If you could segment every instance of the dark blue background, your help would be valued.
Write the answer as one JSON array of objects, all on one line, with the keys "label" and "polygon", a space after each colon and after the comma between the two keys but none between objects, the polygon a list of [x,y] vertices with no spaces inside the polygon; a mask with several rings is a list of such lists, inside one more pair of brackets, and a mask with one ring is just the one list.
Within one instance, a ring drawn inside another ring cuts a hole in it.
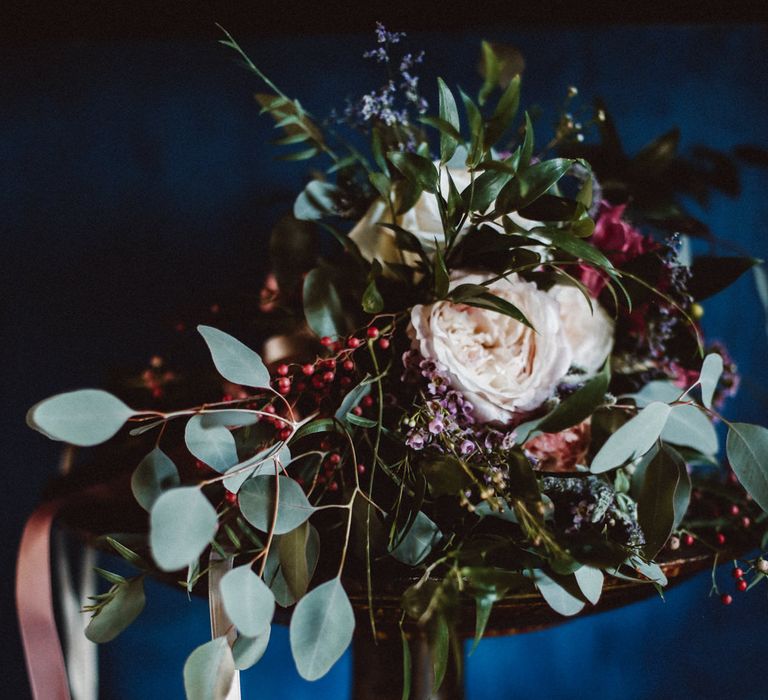
[{"label": "dark blue background", "polygon": [[[44,484],[55,472],[57,447],[23,426],[26,407],[57,391],[101,383],[106,368],[143,361],[162,348],[178,309],[215,300],[217,289],[239,286],[256,292],[264,270],[266,234],[302,183],[303,167],[274,161],[271,124],[258,114],[250,94],[262,86],[232,63],[230,53],[209,41],[137,41],[46,44],[0,51],[0,314],[2,333],[2,444],[4,463],[2,562],[4,696],[26,697],[27,689],[12,609],[12,565],[23,519],[35,506]],[[766,595],[759,589],[726,609],[707,597],[709,579],[703,574],[666,597],[538,633],[483,642],[467,666],[469,698],[600,696],[606,698],[764,698]],[[538,30],[483,34],[519,46],[528,60],[524,102],[557,105],[569,84],[577,85],[584,97],[605,97],[630,151],[675,124],[683,128],[683,146],[702,142],[721,149],[750,142],[768,146],[768,95],[764,82],[768,37],[765,27],[722,28],[609,28]],[[135,626],[103,649],[103,698],[183,698],[181,671],[185,656],[209,634],[205,604],[159,585],[151,585],[147,609]],[[347,35],[244,41],[256,63],[317,115],[378,84],[376,74],[359,59],[369,37]],[[708,303],[705,325],[711,337],[726,338],[746,377],[742,394],[729,405],[731,417],[765,423],[765,324],[750,278]],[[302,683],[293,669],[285,630],[277,628],[265,660],[243,676],[246,698],[348,698],[349,657],[317,684]],[[715,230],[760,257],[768,257],[766,172],[746,169],[741,199],[716,198],[706,216]],[[413,43],[426,49],[425,86],[430,97],[437,71],[451,82],[474,88],[479,35],[414,35]]]}]

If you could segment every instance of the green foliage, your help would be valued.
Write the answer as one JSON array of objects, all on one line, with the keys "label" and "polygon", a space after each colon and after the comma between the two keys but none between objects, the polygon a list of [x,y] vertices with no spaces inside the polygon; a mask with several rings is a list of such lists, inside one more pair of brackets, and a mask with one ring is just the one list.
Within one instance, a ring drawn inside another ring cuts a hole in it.
[{"label": "green foliage", "polygon": [[426,479],[432,496],[451,495],[455,496],[463,491],[471,481],[466,467],[462,465],[460,460],[450,455],[439,454],[426,456],[420,463],[420,468]]},{"label": "green foliage", "polygon": [[357,406],[362,399],[370,393],[371,389],[371,383],[367,380],[365,380],[349,391],[340,404],[335,414],[335,418],[342,423],[348,422],[348,416],[353,409]]},{"label": "green foliage", "polygon": [[306,593],[309,585],[310,574],[307,550],[310,528],[309,522],[305,522],[279,538],[278,546],[280,569],[290,592],[293,597],[298,600]]},{"label": "green foliage", "polygon": [[743,423],[730,423],[726,445],[727,456],[733,470],[741,483],[756,502],[764,511],[768,512],[768,431],[765,427]]},{"label": "green foliage", "polygon": [[235,666],[233,656],[226,637],[219,637],[196,648],[188,658],[184,667],[184,684],[187,700],[225,700],[234,679]]},{"label": "green foliage", "polygon": [[671,444],[693,448],[706,455],[715,455],[720,447],[716,431],[708,416],[698,408],[691,405],[675,405],[671,410],[661,435],[661,439]]},{"label": "green foliage", "polygon": [[265,652],[268,646],[271,634],[271,627],[267,626],[261,634],[255,637],[248,637],[239,635],[232,646],[232,653],[236,670],[246,670],[256,664],[261,658]]},{"label": "green foliage", "polygon": [[143,575],[130,579],[115,580],[113,585],[105,599],[100,600],[94,608],[94,615],[85,630],[86,638],[95,643],[107,643],[116,637],[135,620],[145,607],[145,600]]},{"label": "green foliage", "polygon": [[649,404],[634,417],[610,436],[594,458],[590,468],[593,473],[599,474],[622,465],[647,453],[662,433],[672,408],[662,402],[654,402]]},{"label": "green foliage", "polygon": [[590,566],[583,566],[574,571],[574,576],[581,592],[588,602],[593,605],[597,604],[601,595],[604,581],[604,575],[600,569]]},{"label": "green foliage", "polygon": [[225,379],[236,384],[241,384],[246,386],[263,387],[269,386],[269,373],[259,355],[244,344],[230,335],[224,332],[209,326],[199,325],[197,329],[205,341],[209,349],[215,366],[220,375]]},{"label": "green foliage", "polygon": [[188,565],[199,557],[208,545],[216,532],[218,525],[218,518],[215,510],[197,487],[182,487],[167,490],[159,496],[152,507],[150,514],[150,545],[153,558],[162,571],[176,571]]},{"label": "green foliage", "polygon": [[702,403],[707,408],[711,408],[714,395],[721,375],[723,371],[723,360],[721,355],[717,353],[710,353],[704,359],[702,366],[699,380],[701,387]]},{"label": "green foliage", "polygon": [[86,389],[56,395],[38,403],[29,410],[26,417],[27,425],[53,440],[57,440],[84,447],[99,444],[114,436],[120,429],[136,412],[114,396],[102,390]]},{"label": "green foliage", "polygon": [[226,472],[229,468],[238,463],[237,449],[233,435],[224,425],[213,425],[205,428],[202,415],[194,415],[188,420],[185,430],[185,443],[190,453],[204,463],[221,473]]},{"label": "green foliage", "polygon": [[156,446],[138,465],[131,478],[131,490],[137,501],[145,510],[149,511],[156,500],[163,491],[178,486],[180,482],[178,471],[174,463],[160,448]]},{"label": "green foliage", "polygon": [[682,473],[686,468],[685,463],[677,452],[663,444],[646,468],[642,488],[638,502],[638,520],[646,539],[644,550],[646,556],[651,559],[663,548],[673,529],[675,522],[675,496]]},{"label": "green foliage", "polygon": [[[282,535],[291,531],[310,517],[314,511],[302,489],[293,479],[282,475],[278,477],[267,475],[260,475],[247,480],[241,487],[239,493],[239,505],[243,516],[259,531],[268,532],[273,529],[274,534]],[[279,496],[277,500],[277,511],[275,515],[276,500],[275,496],[279,482]]]},{"label": "green foliage", "polygon": [[272,592],[262,580],[252,570],[250,564],[234,568],[225,574],[221,580],[219,586],[222,599],[227,616],[243,635],[253,638],[262,635],[270,626],[275,608],[275,598]]},{"label": "green foliage", "polygon": [[442,539],[442,535],[436,524],[423,512],[419,511],[409,528],[404,532],[398,533],[398,544],[391,552],[392,557],[409,566],[416,566],[422,562]]},{"label": "green foliage", "polygon": [[531,204],[548,191],[570,170],[574,162],[569,159],[556,158],[538,163],[517,174],[500,192],[496,204],[496,212],[497,216],[522,209]]},{"label": "green foliage", "polygon": [[410,183],[420,189],[432,193],[437,193],[438,173],[437,169],[430,159],[413,153],[394,151],[387,154],[387,158],[402,174]]},{"label": "green foliage", "polygon": [[320,678],[326,674],[348,647],[351,641],[355,626],[355,619],[352,607],[339,578],[334,578],[313,589],[298,602],[292,616],[289,631],[290,645],[297,669],[302,678],[311,681]]},{"label": "green foliage", "polygon": [[338,188],[333,184],[319,180],[311,180],[297,198],[293,208],[293,216],[299,221],[315,221],[336,213],[335,199],[338,194]]},{"label": "green foliage", "polygon": [[344,335],[347,326],[340,297],[330,273],[326,267],[316,267],[306,275],[303,287],[303,303],[305,318],[311,330],[319,337],[338,337]]},{"label": "green foliage", "polygon": [[493,294],[484,285],[462,284],[453,288],[447,298],[454,303],[467,305],[490,310],[506,315],[535,330],[527,318],[520,309],[506,300]]},{"label": "green foliage", "polygon": [[452,93],[444,81],[438,77],[439,105],[439,112],[440,118],[443,122],[451,127],[455,133],[445,128],[441,129],[440,144],[440,149],[441,163],[447,163],[453,156],[461,140],[460,131],[460,123],[458,111],[456,103]]},{"label": "green foliage", "polygon": [[564,616],[572,616],[578,614],[584,607],[586,602],[562,585],[562,581],[549,576],[542,571],[536,570],[534,580],[537,588],[548,605],[557,613]]}]

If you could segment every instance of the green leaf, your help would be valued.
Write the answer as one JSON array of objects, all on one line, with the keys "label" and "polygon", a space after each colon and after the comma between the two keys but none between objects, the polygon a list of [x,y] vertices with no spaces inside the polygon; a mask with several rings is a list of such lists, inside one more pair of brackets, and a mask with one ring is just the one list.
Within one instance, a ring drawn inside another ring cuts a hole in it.
[{"label": "green leaf", "polygon": [[403,175],[406,179],[421,189],[434,194],[437,190],[438,171],[432,161],[419,155],[412,153],[394,151],[388,153],[387,157],[390,161]]},{"label": "green leaf", "polygon": [[257,387],[268,387],[270,380],[269,373],[260,356],[237,339],[226,333],[209,326],[199,325],[197,329],[205,341],[210,351],[214,365],[221,376],[225,379],[236,384]]},{"label": "green leaf", "polygon": [[232,652],[236,670],[246,670],[256,664],[262,657],[268,646],[271,634],[271,627],[267,627],[264,632],[256,637],[247,637],[239,634],[232,647]]},{"label": "green leaf", "polygon": [[455,495],[464,490],[470,482],[469,476],[458,459],[448,454],[425,457],[420,463],[420,468],[426,479],[432,496],[437,497],[444,495]]},{"label": "green leaf", "polygon": [[610,364],[606,363],[601,372],[584,384],[584,386],[561,402],[554,410],[545,416],[535,428],[538,432],[556,433],[578,424],[593,414],[596,409],[605,402],[605,395],[608,389],[610,381]]},{"label": "green leaf", "polygon": [[313,589],[298,602],[291,618],[289,633],[291,650],[300,676],[306,680],[313,681],[325,675],[350,645],[355,627],[355,619],[352,607],[339,578],[335,578]]},{"label": "green leaf", "polygon": [[512,173],[505,171],[487,170],[474,179],[473,183],[469,185],[462,191],[461,195],[468,209],[471,205],[471,210],[484,213],[488,208],[496,199],[499,193],[512,177]]},{"label": "green leaf", "polygon": [[183,672],[185,689],[187,700],[225,700],[231,687],[234,678],[235,666],[231,650],[227,641],[226,637],[219,637],[200,646],[192,652],[185,663]]},{"label": "green leaf", "polygon": [[609,272],[614,271],[614,266],[606,256],[589,243],[565,231],[548,228],[535,228],[530,232],[543,239],[555,247],[579,259],[583,260]]},{"label": "green leaf", "polygon": [[691,269],[691,278],[687,285],[688,291],[696,301],[704,300],[716,294],[733,283],[745,272],[761,261],[752,258],[741,257],[697,256],[694,260]]},{"label": "green leaf", "polygon": [[535,584],[544,599],[551,608],[560,615],[567,616],[572,616],[580,612],[585,607],[585,602],[571,593],[553,579],[539,570],[535,570]]},{"label": "green leaf", "polygon": [[412,664],[409,640],[404,631],[401,622],[400,631],[402,650],[403,682],[403,688],[401,700],[409,700],[411,691],[412,677]]},{"label": "green leaf", "polygon": [[371,390],[371,385],[368,381],[363,381],[346,394],[335,414],[335,418],[343,423],[347,421],[347,416]]},{"label": "green leaf", "polygon": [[648,452],[660,436],[670,414],[671,407],[666,404],[658,402],[653,402],[644,408],[634,417],[610,436],[593,460],[590,469],[591,473],[603,473],[641,456]]},{"label": "green leaf", "polygon": [[470,141],[471,146],[467,155],[466,165],[471,169],[478,165],[483,159],[484,152],[483,148],[484,142],[484,129],[482,115],[480,111],[469,96],[460,89],[460,94],[467,116],[471,138]]},{"label": "green leaf", "polygon": [[455,303],[461,303],[480,308],[486,309],[507,315],[534,330],[535,330],[524,314],[517,307],[506,300],[493,294],[483,285],[462,284],[452,289],[447,298]]},{"label": "green leaf", "polygon": [[419,510],[410,528],[404,535],[401,532],[398,536],[399,543],[391,552],[391,556],[401,562],[410,566],[416,566],[424,560],[430,553],[435,545],[442,539],[442,535],[436,524],[423,512]]},{"label": "green leaf", "polygon": [[232,623],[238,628],[239,632],[248,637],[256,637],[264,633],[270,626],[275,611],[275,598],[272,592],[260,577],[253,572],[250,565],[244,565],[232,569],[223,576],[219,584],[220,591],[225,610]]},{"label": "green leaf", "polygon": [[433,270],[434,282],[434,291],[437,298],[443,298],[448,292],[450,284],[450,278],[442,250],[438,245],[435,250],[435,254]]},{"label": "green leaf", "polygon": [[455,99],[451,91],[443,80],[438,77],[439,105],[439,117],[453,128],[456,134],[445,133],[441,130],[440,146],[441,162],[446,164],[455,153],[457,145],[461,141],[459,116]]},{"label": "green leaf", "polygon": [[338,193],[338,188],[333,184],[316,179],[309,182],[305,188],[296,199],[293,208],[293,215],[297,220],[314,221],[319,220],[327,216],[336,214],[335,197]]},{"label": "green leaf", "polygon": [[221,473],[225,472],[239,461],[235,441],[231,432],[225,427],[221,425],[214,425],[210,427],[203,427],[203,419],[201,415],[194,415],[188,420],[185,430],[185,441],[187,448],[191,454],[204,463]]},{"label": "green leaf", "polygon": [[501,96],[492,116],[486,125],[485,138],[485,146],[488,148],[495,144],[509,127],[517,112],[519,107],[520,95],[520,76],[516,75],[512,79]]},{"label": "green leaf", "polygon": [[278,545],[280,569],[292,596],[298,600],[306,593],[309,585],[309,569],[307,551],[307,547],[309,531],[309,522],[304,522],[300,526],[280,537]]},{"label": "green leaf", "polygon": [[[275,495],[276,487],[275,476],[260,475],[247,480],[242,486],[239,492],[239,507],[244,517],[257,529],[263,532],[269,532],[272,524],[275,508]],[[310,517],[314,511],[302,489],[297,482],[286,476],[279,476],[279,488],[278,512],[274,524],[274,534],[282,535],[294,529]]]},{"label": "green leaf", "polygon": [[[680,477],[673,497],[674,509],[673,531],[679,527],[687,512],[691,497],[692,487],[691,477],[687,468],[685,458],[677,453],[682,458],[678,464]],[[682,462],[682,468],[679,467]]]},{"label": "green leaf", "polygon": [[30,408],[26,417],[27,425],[54,440],[64,441],[77,446],[92,446],[104,442],[117,433],[127,420],[137,413],[114,396],[102,390],[86,389],[59,394],[44,400]]},{"label": "green leaf", "polygon": [[433,691],[436,695],[444,680],[447,668],[449,651],[450,631],[444,615],[438,614],[429,629],[429,644],[432,661],[432,665],[434,680]]},{"label": "green leaf", "polygon": [[481,41],[481,48],[482,54],[481,73],[484,78],[484,82],[480,90],[478,97],[479,104],[483,105],[496,86],[499,79],[500,67],[498,58],[495,53],[491,44],[486,41]]},{"label": "green leaf", "polygon": [[682,390],[669,381],[662,381],[658,380],[647,383],[639,392],[626,395],[629,398],[634,399],[637,406],[642,408],[653,402],[657,402],[670,403],[676,401],[682,395]]},{"label": "green leaf", "polygon": [[228,471],[234,474],[224,479],[223,483],[226,489],[233,493],[238,493],[243,483],[253,476],[276,473],[276,466],[275,462],[279,462],[281,467],[286,467],[292,460],[290,449],[285,444],[277,443],[261,451],[248,460],[255,465],[250,469],[246,468],[244,463],[236,464]]},{"label": "green leaf", "polygon": [[[298,599],[291,591],[280,564],[280,558],[279,543],[283,536],[276,536],[277,545],[273,547],[269,554],[264,574],[264,579],[274,594],[277,604],[284,608],[288,608],[296,603]],[[309,523],[308,534],[306,544],[307,578],[311,582],[319,560],[320,546],[320,537],[316,529]]]},{"label": "green leaf", "polygon": [[529,167],[533,152],[535,137],[533,126],[527,110],[525,113],[525,130],[523,142],[521,148],[518,168],[523,170]]},{"label": "green leaf", "polygon": [[338,337],[345,334],[346,323],[340,298],[327,269],[322,266],[309,271],[305,278],[303,288],[303,299],[304,313],[310,329],[319,337]]},{"label": "green leaf", "polygon": [[677,405],[672,407],[671,411],[661,436],[662,440],[671,444],[693,448],[707,455],[713,455],[717,453],[719,448],[719,443],[716,430],[707,415],[697,407],[690,405]]},{"label": "green leaf", "polygon": [[377,287],[375,279],[371,279],[364,292],[362,298],[362,307],[365,312],[371,314],[376,314],[381,312],[384,307],[384,301],[382,296]]},{"label": "green leaf", "polygon": [[85,630],[85,635],[93,643],[107,643],[116,637],[135,620],[145,607],[145,598],[143,582],[143,575],[118,584],[116,593],[99,611],[90,621]]},{"label": "green leaf", "polygon": [[602,592],[604,580],[604,576],[601,570],[597,568],[589,566],[582,566],[574,572],[574,576],[583,595],[592,605],[597,605]]},{"label": "green leaf", "polygon": [[675,518],[675,494],[680,478],[681,470],[685,470],[685,464],[680,456],[673,450],[663,445],[646,468],[644,481],[638,502],[638,521],[646,539],[644,554],[651,560],[663,548],[673,529]]},{"label": "green leaf", "polygon": [[706,408],[711,408],[713,399],[717,386],[718,382],[723,371],[723,360],[721,355],[717,353],[710,353],[704,358],[699,379],[701,387],[702,402]]},{"label": "green leaf", "polygon": [[180,482],[178,471],[174,463],[160,448],[156,446],[138,465],[131,478],[131,489],[135,498],[142,508],[149,511],[156,500],[163,491],[178,486]]},{"label": "green leaf", "polygon": [[727,457],[733,470],[741,483],[747,491],[763,510],[768,512],[768,429],[761,426],[743,423],[730,423],[726,446]]},{"label": "green leaf", "polygon": [[231,409],[232,410],[225,410],[205,411],[197,414],[200,418],[202,428],[207,429],[217,426],[234,427],[243,427],[253,425],[259,422],[260,418],[258,414],[251,411]]},{"label": "green leaf", "polygon": [[296,432],[291,439],[291,444],[308,436],[319,433],[334,432],[338,432],[339,428],[336,420],[332,418],[319,418],[303,424]]},{"label": "green leaf", "polygon": [[181,487],[166,491],[157,498],[150,513],[150,546],[154,560],[162,571],[175,571],[187,566],[199,557],[216,533],[218,522],[216,511],[197,487]]},{"label": "green leaf", "polygon": [[497,212],[501,214],[506,213],[524,208],[532,203],[539,197],[544,194],[570,170],[573,165],[572,159],[556,158],[538,163],[521,172],[502,189],[497,200]]}]

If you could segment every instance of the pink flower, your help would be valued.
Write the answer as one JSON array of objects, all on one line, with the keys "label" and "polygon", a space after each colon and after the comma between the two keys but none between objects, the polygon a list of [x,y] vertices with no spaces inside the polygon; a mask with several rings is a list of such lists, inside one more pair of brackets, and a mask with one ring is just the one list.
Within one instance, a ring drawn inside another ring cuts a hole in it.
[{"label": "pink flower", "polygon": [[557,472],[565,472],[574,471],[577,464],[584,464],[591,441],[591,418],[587,419],[581,423],[558,433],[542,433],[525,443],[524,448],[528,455],[538,461],[537,469],[542,471]]}]

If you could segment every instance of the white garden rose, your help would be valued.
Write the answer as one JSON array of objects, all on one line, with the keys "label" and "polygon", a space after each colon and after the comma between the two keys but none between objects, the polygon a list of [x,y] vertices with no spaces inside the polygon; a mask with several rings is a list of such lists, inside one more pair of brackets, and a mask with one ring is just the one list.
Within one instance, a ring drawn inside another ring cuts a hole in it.
[{"label": "white garden rose", "polygon": [[[377,258],[380,262],[397,263],[414,265],[418,257],[415,253],[399,250],[393,230],[378,225],[382,223],[393,223],[390,209],[380,197],[371,206],[363,218],[355,226],[348,236],[357,244],[364,258],[369,261]],[[397,225],[414,234],[429,257],[434,253],[436,241],[442,244],[445,239],[436,195],[425,191],[421,195],[413,207],[397,218]],[[471,173],[465,169],[441,167],[437,161],[435,166],[440,168],[442,193],[448,193],[448,171],[459,193],[471,184]],[[527,230],[536,226],[538,222],[527,220],[512,212],[509,217],[517,224]],[[469,230],[471,224],[468,217],[458,234],[459,239]]]},{"label": "white garden rose", "polygon": [[[417,305],[412,310],[409,331],[414,346],[423,357],[434,360],[446,367],[453,387],[461,391],[474,406],[474,415],[481,422],[508,422],[520,414],[537,408],[551,397],[572,364],[573,352],[565,334],[559,305],[554,296],[538,289],[536,285],[512,274],[507,278],[488,284],[488,290],[518,307],[534,327],[535,331],[508,316],[493,311],[442,301],[427,305]],[[454,287],[460,284],[479,284],[488,279],[487,275],[456,272],[452,282]]]},{"label": "white garden rose", "polygon": [[583,293],[576,286],[556,285],[549,290],[549,294],[558,302],[565,335],[573,353],[572,366],[579,371],[568,377],[569,380],[582,381],[593,376],[600,370],[613,347],[614,331],[614,322],[598,301],[593,299],[591,309]]}]

